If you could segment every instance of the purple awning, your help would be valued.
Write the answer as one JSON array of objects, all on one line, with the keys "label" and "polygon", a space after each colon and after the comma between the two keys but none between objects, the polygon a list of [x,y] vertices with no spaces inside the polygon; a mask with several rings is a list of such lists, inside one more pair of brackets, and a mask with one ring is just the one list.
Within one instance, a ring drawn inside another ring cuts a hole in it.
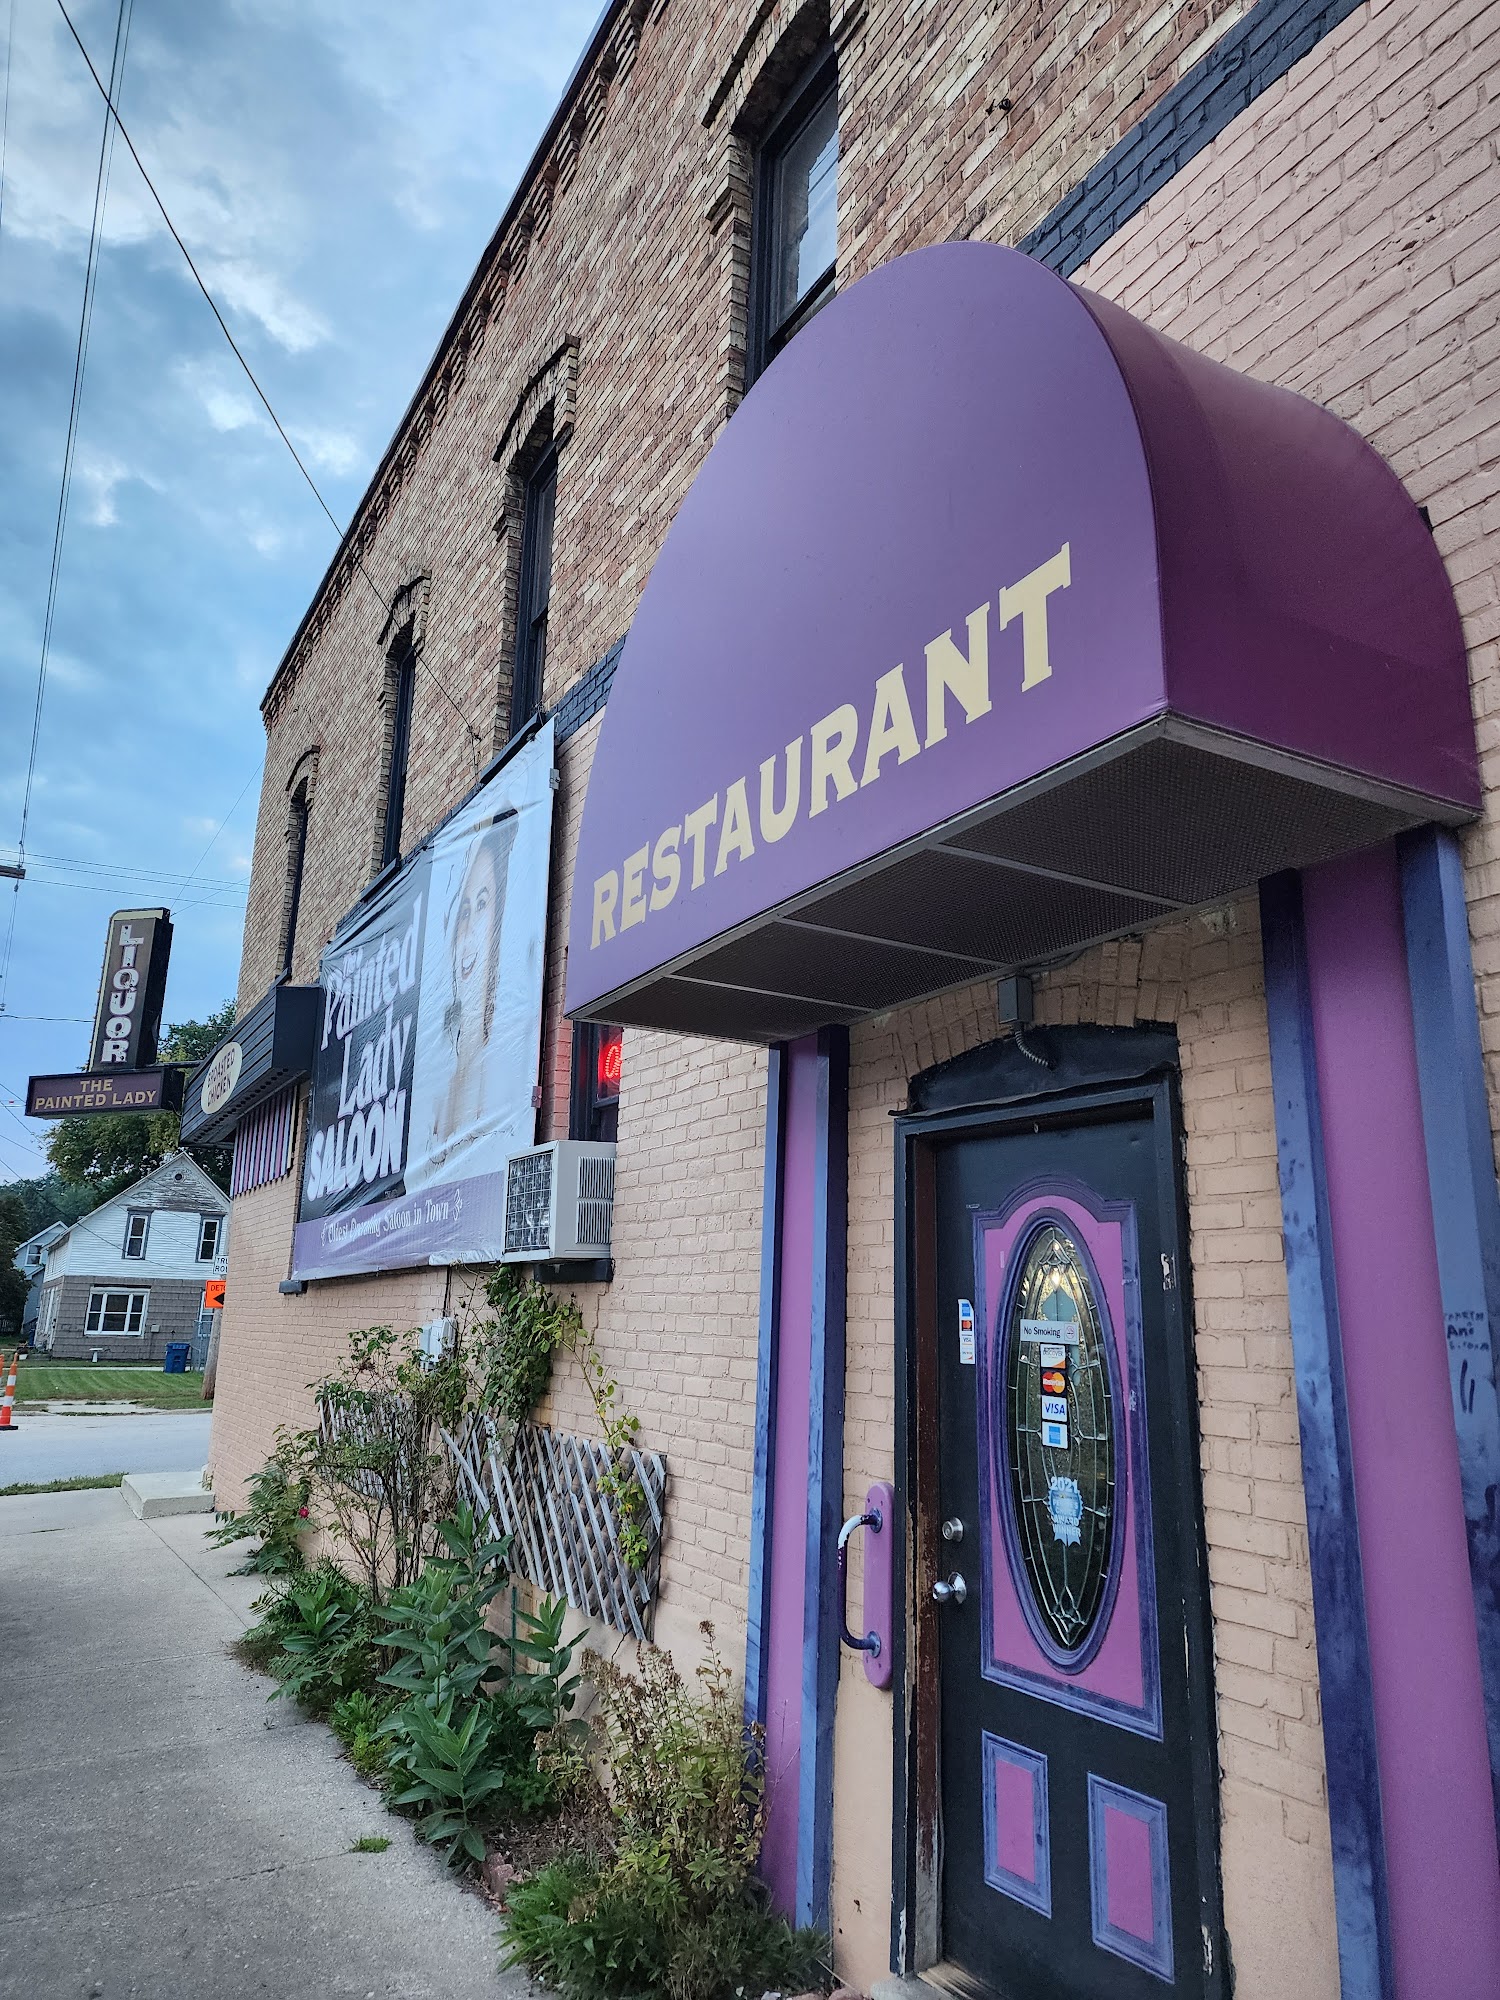
[{"label": "purple awning", "polygon": [[1331,412],[1201,358],[1012,250],[956,243],[894,259],[838,297],[763,375],[706,459],[657,558],[617,671],[589,783],[574,882],[567,1003],[571,1015],[758,1040],[781,1039],[1050,957],[1250,886],[1262,875],[1374,843],[1415,822],[1469,818],[1481,803],[1462,634],[1447,577],[1423,517],[1384,462]]}]

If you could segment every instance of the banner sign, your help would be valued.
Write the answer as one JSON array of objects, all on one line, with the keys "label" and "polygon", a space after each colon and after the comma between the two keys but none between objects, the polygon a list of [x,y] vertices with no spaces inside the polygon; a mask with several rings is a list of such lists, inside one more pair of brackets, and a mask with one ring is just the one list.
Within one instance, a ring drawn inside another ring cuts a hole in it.
[{"label": "banner sign", "polygon": [[166,908],[116,911],[110,921],[89,1060],[89,1068],[143,1069],[155,1062],[172,936],[171,916]]},{"label": "banner sign", "polygon": [[534,1141],[552,820],[554,728],[550,720],[359,909],[324,951],[321,967],[322,1011],[313,1060],[307,1141],[293,1260],[294,1277],[311,1278],[423,1264],[497,1261],[502,1246],[505,1162]]},{"label": "banner sign", "polygon": [[182,1072],[179,1068],[123,1072],[117,1070],[31,1077],[28,1082],[26,1116],[39,1118],[88,1115],[104,1112],[138,1112],[177,1108],[181,1101]]}]

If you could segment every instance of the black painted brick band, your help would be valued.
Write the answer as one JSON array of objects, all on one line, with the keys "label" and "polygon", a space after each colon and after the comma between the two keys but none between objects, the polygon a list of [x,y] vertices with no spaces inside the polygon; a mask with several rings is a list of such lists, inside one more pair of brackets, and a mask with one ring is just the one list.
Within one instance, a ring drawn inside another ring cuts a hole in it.
[{"label": "black painted brick band", "polygon": [[554,712],[557,744],[564,743],[598,713],[606,703],[616,667],[625,642],[622,636],[605,654],[565,691]]},{"label": "black painted brick band", "polygon": [[1069,191],[1017,247],[1066,276],[1075,271],[1244,110],[1365,0],[1261,0]]}]

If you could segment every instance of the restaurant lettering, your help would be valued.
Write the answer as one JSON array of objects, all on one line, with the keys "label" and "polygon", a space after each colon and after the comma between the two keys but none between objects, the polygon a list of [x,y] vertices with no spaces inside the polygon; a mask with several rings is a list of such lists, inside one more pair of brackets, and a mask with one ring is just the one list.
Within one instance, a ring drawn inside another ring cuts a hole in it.
[{"label": "restaurant lettering", "polygon": [[800,817],[814,818],[945,740],[956,715],[968,726],[991,712],[990,614],[997,609],[999,632],[1019,625],[1021,694],[1052,677],[1048,632],[1048,599],[1071,584],[1070,543],[1064,542],[1055,555],[969,614],[961,641],[951,627],[925,646],[925,668],[914,705],[904,663],[876,677],[865,711],[846,701],[811,724],[810,729],[644,844],[593,881],[591,950],[670,905],[685,885],[689,894],[734,865],[753,860],[758,845],[772,845],[786,837]]}]

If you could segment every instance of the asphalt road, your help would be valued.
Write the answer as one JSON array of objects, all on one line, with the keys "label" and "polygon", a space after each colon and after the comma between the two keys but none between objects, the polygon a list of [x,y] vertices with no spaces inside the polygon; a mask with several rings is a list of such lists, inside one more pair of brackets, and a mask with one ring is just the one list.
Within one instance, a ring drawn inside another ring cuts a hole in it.
[{"label": "asphalt road", "polygon": [[23,1405],[17,1410],[18,1427],[12,1435],[0,1435],[0,1486],[21,1482],[39,1482],[92,1474],[197,1470],[207,1461],[211,1411],[123,1413],[94,1415],[41,1413]]},{"label": "asphalt road", "polygon": [[[206,1548],[202,1515],[137,1522],[116,1490],[0,1499],[0,1733],[6,1748],[6,1806],[0,1815],[0,2000],[435,2000],[521,2000],[535,1991],[521,1976],[498,1974],[498,1920],[341,1759],[331,1732],[266,1694],[270,1684],[228,1655],[264,1579],[229,1575],[243,1551]],[[393,1842],[383,1854],[351,1854],[355,1840],[380,1832]]]}]

